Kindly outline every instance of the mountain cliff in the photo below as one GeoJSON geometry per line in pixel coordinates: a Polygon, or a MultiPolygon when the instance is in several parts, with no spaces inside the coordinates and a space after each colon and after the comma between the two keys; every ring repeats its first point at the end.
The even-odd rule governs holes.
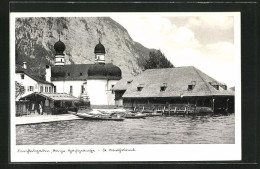
{"type": "Polygon", "coordinates": [[[25,61],[27,62],[31,69],[38,71],[40,73],[44,73],[44,68],[46,64],[54,65],[54,50],[53,45],[58,41],[60,33],[60,40],[65,43],[66,47],[65,53],[66,64],[94,63],[94,48],[99,41],[99,38],[106,49],[106,63],[112,63],[120,67],[122,71],[123,77],[127,77],[135,75],[142,71],[145,63],[149,56],[149,52],[155,49],[149,49],[138,43],[133,41],[125,28],[115,21],[108,17],[63,17],[38,17],[40,18],[33,17],[27,18],[17,18],[15,24],[16,42],[15,40],[16,50],[16,63],[21,64],[25,61]]]}

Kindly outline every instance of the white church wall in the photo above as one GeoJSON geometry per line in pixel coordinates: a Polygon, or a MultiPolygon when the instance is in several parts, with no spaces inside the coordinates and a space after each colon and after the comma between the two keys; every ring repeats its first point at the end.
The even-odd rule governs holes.
{"type": "Polygon", "coordinates": [[[113,86],[119,81],[117,80],[109,80],[108,83],[108,95],[107,93],[108,103],[110,105],[115,105],[115,95],[112,91],[112,86],[113,86]]]}
{"type": "Polygon", "coordinates": [[[55,81],[51,82],[56,86],[56,93],[65,93],[70,94],[70,89],[72,85],[72,95],[76,97],[80,97],[81,93],[81,87],[85,81],[55,81]]]}
{"type": "Polygon", "coordinates": [[[88,80],[87,83],[87,92],[90,98],[90,101],[91,105],[106,105],[108,104],[107,95],[108,91],[107,90],[107,80],[98,80],[94,79],[96,80],[88,80]]]}

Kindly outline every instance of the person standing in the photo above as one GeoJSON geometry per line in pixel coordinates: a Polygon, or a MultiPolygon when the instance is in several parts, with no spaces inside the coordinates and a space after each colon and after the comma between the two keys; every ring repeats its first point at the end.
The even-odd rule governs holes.
{"type": "Polygon", "coordinates": [[[39,110],[41,116],[43,114],[43,110],[41,104],[39,104],[39,110]]]}

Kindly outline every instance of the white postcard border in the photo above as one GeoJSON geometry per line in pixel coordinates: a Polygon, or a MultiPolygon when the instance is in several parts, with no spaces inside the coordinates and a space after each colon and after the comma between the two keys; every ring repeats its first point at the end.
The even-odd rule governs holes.
{"type": "MultiPolygon", "coordinates": [[[[241,160],[241,78],[241,39],[240,12],[219,12],[222,14],[230,16],[234,16],[234,32],[235,60],[236,72],[240,72],[234,76],[236,76],[235,94],[235,108],[236,112],[235,117],[235,144],[164,144],[148,145],[144,144],[140,145],[27,145],[16,145],[15,114],[15,85],[14,81],[15,69],[15,17],[86,17],[109,16],[118,15],[118,13],[18,13],[12,12],[10,15],[10,105],[10,117],[11,121],[10,126],[10,148],[11,162],[97,162],[144,161],[218,161],[241,160]]],[[[194,13],[188,12],[173,13],[169,12],[163,13],[153,13],[120,13],[120,15],[157,15],[164,16],[168,15],[175,16],[198,16],[207,14],[203,12],[194,13]]],[[[212,14],[216,14],[216,12],[208,12],[207,15],[212,14]]]]}

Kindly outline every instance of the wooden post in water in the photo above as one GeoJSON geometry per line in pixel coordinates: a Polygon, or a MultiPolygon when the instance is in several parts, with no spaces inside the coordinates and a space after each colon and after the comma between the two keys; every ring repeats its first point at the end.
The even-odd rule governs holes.
{"type": "Polygon", "coordinates": [[[213,97],[212,101],[213,105],[212,106],[213,112],[215,112],[214,107],[214,103],[215,99],[213,97]]]}
{"type": "Polygon", "coordinates": [[[227,97],[227,99],[226,111],[228,114],[228,107],[229,99],[227,97]]]}

